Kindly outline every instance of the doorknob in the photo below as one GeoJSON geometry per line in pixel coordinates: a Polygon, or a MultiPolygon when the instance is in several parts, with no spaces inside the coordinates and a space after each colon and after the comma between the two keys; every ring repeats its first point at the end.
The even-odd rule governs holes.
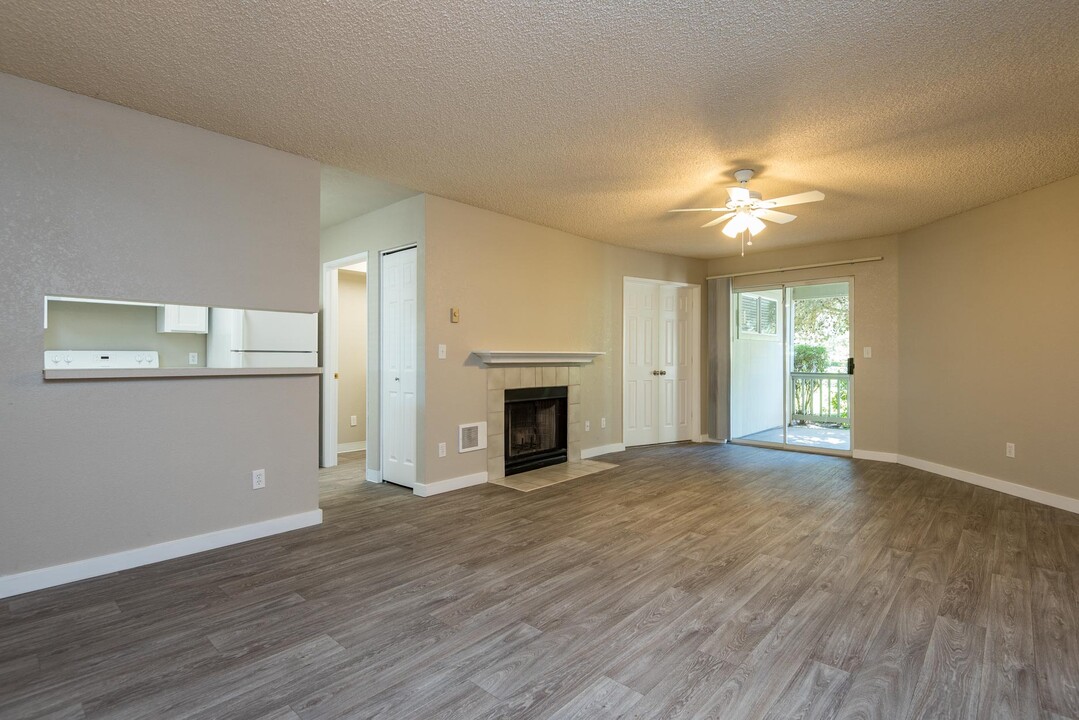
{"type": "Polygon", "coordinates": [[[657,376],[660,375],[660,371],[656,370],[653,370],[652,372],[653,376],[657,376]]]}
{"type": "Polygon", "coordinates": [[[661,370],[659,374],[663,376],[667,375],[667,371],[665,370],[661,370]]]}
{"type": "Polygon", "coordinates": [[[399,377],[395,377],[394,380],[396,381],[400,381],[400,378],[399,377]]]}

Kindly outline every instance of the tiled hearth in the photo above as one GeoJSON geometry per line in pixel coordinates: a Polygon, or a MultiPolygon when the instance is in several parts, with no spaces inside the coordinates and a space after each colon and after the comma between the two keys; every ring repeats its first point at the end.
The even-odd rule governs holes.
{"type": "Polygon", "coordinates": [[[581,461],[580,366],[551,366],[537,366],[487,367],[488,482],[505,477],[504,452],[504,390],[509,389],[540,387],[568,387],[567,435],[568,461],[573,462],[581,461]]]}

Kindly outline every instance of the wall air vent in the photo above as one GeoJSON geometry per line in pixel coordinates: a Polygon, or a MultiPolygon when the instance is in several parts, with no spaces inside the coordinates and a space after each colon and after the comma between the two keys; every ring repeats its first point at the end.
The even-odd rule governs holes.
{"type": "Polygon", "coordinates": [[[487,448],[487,422],[482,422],[459,425],[459,452],[461,453],[479,450],[487,448]]]}

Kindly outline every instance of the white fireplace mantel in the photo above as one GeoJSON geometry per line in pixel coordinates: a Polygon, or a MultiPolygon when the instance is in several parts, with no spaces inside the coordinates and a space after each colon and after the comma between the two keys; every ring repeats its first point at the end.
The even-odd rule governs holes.
{"type": "Polygon", "coordinates": [[[602,352],[544,351],[475,350],[471,353],[476,356],[484,363],[492,366],[515,365],[552,366],[583,365],[592,363],[595,358],[606,354],[602,352]]]}

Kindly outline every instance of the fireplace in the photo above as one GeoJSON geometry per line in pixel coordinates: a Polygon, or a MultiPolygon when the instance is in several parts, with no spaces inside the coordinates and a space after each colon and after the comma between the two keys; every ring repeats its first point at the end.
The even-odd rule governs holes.
{"type": "Polygon", "coordinates": [[[507,476],[567,461],[567,414],[568,388],[564,386],[506,389],[504,397],[504,441],[505,475],[507,476]]]}

